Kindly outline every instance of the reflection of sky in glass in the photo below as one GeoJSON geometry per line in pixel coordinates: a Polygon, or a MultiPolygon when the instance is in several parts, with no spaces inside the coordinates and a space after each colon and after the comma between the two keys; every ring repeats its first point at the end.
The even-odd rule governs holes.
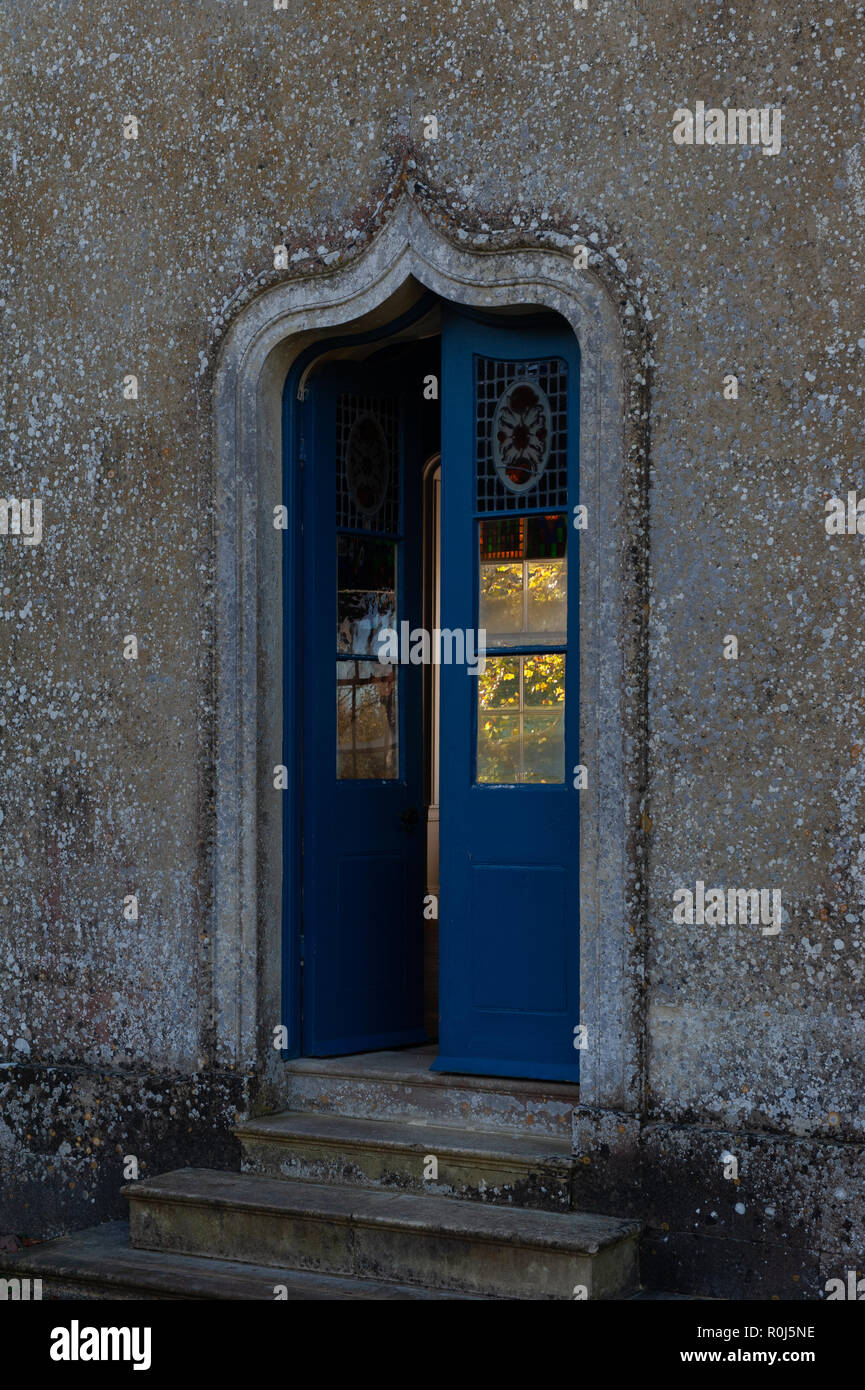
{"type": "Polygon", "coordinates": [[[378,655],[379,649],[378,634],[385,628],[395,628],[395,597],[393,591],[340,591],[340,608],[337,647],[338,653],[350,653],[356,655],[378,655]]]}
{"type": "Polygon", "coordinates": [[[396,547],[392,541],[368,537],[339,535],[337,549],[337,652],[362,656],[379,654],[379,634],[386,628],[393,628],[396,623],[395,569],[396,563],[396,547]]]}

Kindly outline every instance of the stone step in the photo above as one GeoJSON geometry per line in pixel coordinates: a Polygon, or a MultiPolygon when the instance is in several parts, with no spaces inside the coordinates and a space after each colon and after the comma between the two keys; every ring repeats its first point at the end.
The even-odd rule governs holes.
{"type": "Polygon", "coordinates": [[[123,1188],[129,1201],[132,1245],[169,1254],[199,1255],[341,1276],[379,1280],[487,1297],[531,1299],[572,1299],[578,1286],[592,1299],[624,1297],[636,1290],[639,1223],[596,1215],[508,1209],[449,1198],[188,1168],[123,1188]]]}
{"type": "Polygon", "coordinates": [[[542,1134],[514,1135],[508,1132],[439,1126],[420,1119],[374,1120],[298,1111],[291,1111],[245,1122],[235,1130],[242,1147],[243,1172],[323,1183],[348,1183],[543,1210],[569,1211],[574,1167],[570,1138],[542,1134]],[[437,1159],[437,1178],[424,1178],[427,1157],[437,1159]]]}
{"type": "Polygon", "coordinates": [[[130,1247],[128,1222],[116,1221],[33,1247],[15,1255],[0,1255],[0,1277],[42,1279],[42,1300],[138,1301],[143,1300],[245,1300],[284,1301],[419,1300],[472,1299],[472,1295],[443,1293],[414,1286],[338,1276],[199,1256],[179,1255],[130,1247]]]}
{"type": "Polygon", "coordinates": [[[442,1125],[552,1135],[571,1140],[573,1108],[579,1103],[579,1086],[574,1084],[432,1072],[428,1069],[438,1053],[436,1045],[336,1058],[300,1058],[286,1064],[287,1106],[291,1109],[372,1119],[417,1118],[442,1125]]]}

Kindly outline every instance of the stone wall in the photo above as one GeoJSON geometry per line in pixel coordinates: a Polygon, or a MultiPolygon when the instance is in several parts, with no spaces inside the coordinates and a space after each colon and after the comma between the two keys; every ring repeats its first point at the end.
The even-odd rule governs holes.
{"type": "Polygon", "coordinates": [[[755,1296],[811,1294],[862,1254],[863,1032],[863,646],[858,618],[863,539],[825,532],[825,499],[863,489],[862,227],[865,220],[861,6],[611,3],[393,5],[248,1],[195,6],[22,3],[0,14],[2,407],[0,461],[3,496],[43,499],[42,542],[1,535],[3,688],[0,712],[0,1006],[2,1228],[34,1236],[119,1213],[117,1155],[134,1153],[164,1169],[177,1161],[232,1162],[231,1117],[254,1101],[247,1078],[218,1065],[211,1012],[214,689],[214,482],[212,385],[222,337],[241,307],[274,278],[324,274],[362,252],[399,177],[410,175],[453,227],[501,231],[527,244],[546,226],[578,231],[639,294],[651,343],[647,796],[639,828],[646,864],[644,907],[629,924],[645,967],[640,1117],[578,1116],[578,1143],[592,1172],[585,1199],[614,1214],[624,1202],[651,1220],[648,1267],[724,1293],[736,1282],[738,1242],[751,1253],[755,1296]],[[696,885],[781,890],[782,930],[673,923],[673,893],[696,885]],[[782,147],[675,144],[673,111],[705,105],[781,109],[782,147]],[[720,1153],[739,1155],[739,1183],[724,1180],[720,1153]],[[274,244],[287,245],[290,269],[273,272],[274,244]],[[123,658],[127,635],[138,637],[138,660],[123,658]],[[124,900],[135,894],[139,920],[124,918],[124,900]],[[738,638],[738,659],[723,657],[727,635],[738,638]]]}

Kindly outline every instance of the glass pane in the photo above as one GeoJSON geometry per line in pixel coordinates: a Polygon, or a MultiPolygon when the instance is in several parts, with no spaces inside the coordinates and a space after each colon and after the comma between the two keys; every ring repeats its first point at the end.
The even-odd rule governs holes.
{"type": "Polygon", "coordinates": [[[398,775],[397,718],[397,667],[366,660],[338,660],[336,664],[337,686],[337,778],[342,779],[395,779],[398,775]]]}
{"type": "Polygon", "coordinates": [[[533,711],[524,715],[522,758],[523,781],[529,783],[562,783],[564,779],[564,710],[562,706],[560,711],[533,711]]]}
{"type": "Polygon", "coordinates": [[[527,631],[532,634],[548,634],[555,640],[564,642],[567,619],[567,580],[566,563],[563,559],[547,562],[534,562],[527,564],[527,631]]]}
{"type": "Polygon", "coordinates": [[[565,513],[551,515],[533,516],[526,519],[526,547],[525,551],[527,559],[564,559],[566,552],[567,530],[565,513]]]}
{"type": "Polygon", "coordinates": [[[480,571],[480,590],[478,626],[488,633],[488,645],[498,645],[494,640],[497,635],[519,632],[522,625],[523,593],[523,564],[506,565],[482,564],[480,571]]]}
{"type": "Polygon", "coordinates": [[[379,653],[378,637],[382,629],[396,627],[396,546],[394,542],[370,537],[339,534],[337,540],[337,652],[346,654],[375,656],[379,653]]]}
{"type": "Polygon", "coordinates": [[[336,519],[338,528],[392,535],[397,530],[399,510],[399,475],[398,460],[399,414],[397,398],[346,393],[338,395],[336,410],[336,441],[337,463],[336,519]]]}
{"type": "Polygon", "coordinates": [[[480,522],[479,528],[480,544],[480,558],[482,563],[494,561],[523,560],[525,551],[524,536],[524,521],[519,518],[497,518],[480,522]]]}
{"type": "Polygon", "coordinates": [[[516,515],[528,506],[551,510],[566,507],[568,434],[567,385],[568,365],[561,357],[527,358],[516,362],[477,355],[475,359],[477,494],[478,512],[516,515]]]}
{"type": "Polygon", "coordinates": [[[519,679],[520,675],[520,658],[495,657],[487,659],[484,672],[478,676],[479,706],[481,710],[509,707],[511,706],[519,708],[520,700],[519,679]]]}
{"type": "Polygon", "coordinates": [[[563,705],[565,693],[564,687],[565,659],[563,655],[550,654],[544,655],[526,656],[523,661],[524,704],[528,707],[563,705]]]}
{"type": "Polygon", "coordinates": [[[533,636],[541,636],[552,645],[565,645],[567,622],[567,527],[565,513],[521,518],[496,518],[479,522],[480,593],[478,626],[487,631],[487,647],[495,647],[523,644],[533,636]]]}
{"type": "Polygon", "coordinates": [[[477,782],[512,783],[519,781],[520,746],[520,714],[482,714],[479,710],[477,760],[477,782]]]}
{"type": "Polygon", "coordinates": [[[565,654],[553,653],[506,657],[488,657],[484,674],[478,678],[477,782],[482,783],[563,783],[565,775],[564,718],[565,712],[565,654]]]}

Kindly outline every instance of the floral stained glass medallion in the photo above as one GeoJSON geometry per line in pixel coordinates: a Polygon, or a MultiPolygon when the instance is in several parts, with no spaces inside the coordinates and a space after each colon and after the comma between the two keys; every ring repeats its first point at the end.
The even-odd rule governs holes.
{"type": "Polygon", "coordinates": [[[346,481],[352,502],[359,513],[367,517],[374,516],[381,508],[387,494],[390,475],[390,465],[388,445],[384,430],[373,414],[365,413],[358,418],[352,427],[347,441],[345,464],[346,481]]]}
{"type": "Polygon", "coordinates": [[[510,383],[500,396],[494,412],[492,428],[493,460],[497,475],[504,487],[512,494],[524,494],[536,487],[545,469],[550,452],[551,432],[551,412],[548,398],[536,379],[520,377],[510,383]]]}

